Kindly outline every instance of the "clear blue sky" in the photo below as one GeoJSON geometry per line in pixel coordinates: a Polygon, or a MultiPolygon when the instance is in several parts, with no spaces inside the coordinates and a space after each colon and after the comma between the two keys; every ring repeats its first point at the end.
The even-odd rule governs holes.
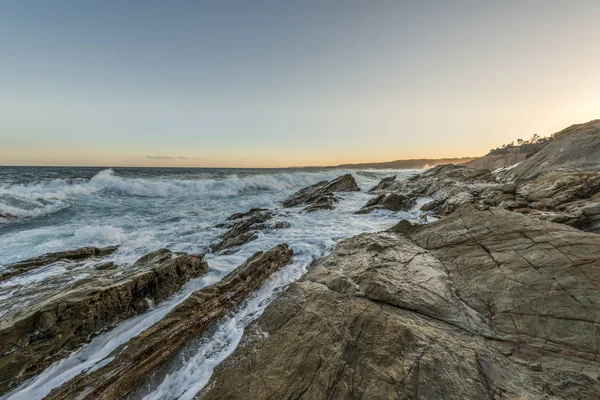
{"type": "Polygon", "coordinates": [[[4,0],[0,4],[0,164],[264,166],[332,164],[412,158],[479,155],[502,143],[536,134],[547,135],[568,125],[600,117],[600,1],[351,1],[52,1],[4,0]]]}

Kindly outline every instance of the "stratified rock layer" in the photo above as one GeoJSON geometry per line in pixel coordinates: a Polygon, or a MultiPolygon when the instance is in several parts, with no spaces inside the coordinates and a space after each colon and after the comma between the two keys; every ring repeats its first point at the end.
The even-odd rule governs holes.
{"type": "Polygon", "coordinates": [[[49,283],[42,288],[21,288],[3,303],[4,314],[0,323],[0,376],[0,394],[5,392],[81,346],[102,331],[110,328],[127,318],[147,310],[151,303],[158,304],[180,288],[189,280],[207,272],[208,267],[202,255],[181,255],[173,260],[170,250],[162,249],[145,256],[133,265],[123,269],[121,275],[110,269],[89,269],[93,276],[66,287],[49,283]]]}
{"type": "Polygon", "coordinates": [[[211,381],[197,397],[204,399],[242,398],[347,399],[595,399],[600,398],[600,236],[501,209],[477,210],[469,205],[437,223],[424,226],[403,224],[387,232],[360,235],[341,242],[333,254],[321,261],[300,281],[294,284],[266,309],[265,313],[248,328],[239,346],[230,358],[217,367],[211,381]]]}
{"type": "Polygon", "coordinates": [[[50,253],[34,258],[8,265],[0,273],[0,282],[10,278],[30,271],[36,268],[54,263],[60,261],[76,261],[80,262],[86,260],[105,257],[115,252],[118,248],[118,246],[113,246],[102,248],[92,247],[86,247],[74,250],[50,253]]]}
{"type": "Polygon", "coordinates": [[[141,382],[191,340],[201,335],[213,323],[230,312],[262,285],[269,276],[291,260],[293,253],[286,244],[281,244],[268,251],[256,253],[245,263],[217,283],[195,292],[157,324],[128,342],[125,347],[114,352],[115,359],[87,376],[84,372],[51,393],[48,399],[117,399],[124,398],[141,382]]]}

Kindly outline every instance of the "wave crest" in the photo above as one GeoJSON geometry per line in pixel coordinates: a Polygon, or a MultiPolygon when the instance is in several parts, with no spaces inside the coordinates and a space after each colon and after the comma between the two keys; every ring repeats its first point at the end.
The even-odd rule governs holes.
{"type": "Polygon", "coordinates": [[[216,178],[181,179],[153,178],[128,178],[119,176],[110,168],[99,172],[88,181],[59,179],[28,184],[13,184],[0,186],[0,223],[13,222],[48,215],[68,208],[79,198],[108,191],[116,192],[120,195],[147,197],[205,197],[210,198],[229,197],[261,191],[286,191],[301,188],[325,180],[330,180],[348,171],[333,170],[310,172],[267,172],[241,177],[234,173],[216,178]]]}

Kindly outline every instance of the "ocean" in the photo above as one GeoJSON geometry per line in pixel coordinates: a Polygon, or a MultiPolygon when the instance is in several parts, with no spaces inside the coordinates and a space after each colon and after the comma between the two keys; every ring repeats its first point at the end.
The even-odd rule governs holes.
{"type": "MultiPolygon", "coordinates": [[[[421,213],[418,209],[425,199],[411,211],[395,213],[383,211],[362,215],[353,214],[373,196],[365,192],[386,176],[395,175],[404,180],[418,171],[402,170],[209,169],[201,168],[128,168],[54,167],[0,167],[0,271],[7,264],[52,252],[90,246],[120,245],[119,250],[108,258],[123,268],[149,252],[165,247],[175,251],[205,253],[210,269],[207,275],[191,281],[180,291],[162,303],[98,336],[80,350],[53,365],[3,398],[18,399],[39,399],[82,371],[96,369],[108,362],[112,351],[159,320],[194,291],[219,280],[255,252],[286,242],[295,252],[292,263],[274,274],[261,289],[231,315],[218,323],[207,335],[186,347],[173,362],[147,382],[134,398],[157,399],[191,399],[208,381],[214,368],[234,350],[246,326],[260,315],[266,306],[288,285],[301,277],[313,262],[331,252],[339,240],[362,233],[387,229],[403,218],[417,222],[421,213]],[[225,230],[215,226],[234,213],[246,211],[254,206],[275,209],[276,219],[290,223],[290,228],[262,232],[257,239],[225,254],[210,254],[210,247],[225,230]],[[352,172],[362,192],[339,193],[342,200],[335,209],[308,213],[301,212],[302,207],[282,209],[281,201],[303,187],[344,174],[352,172]]],[[[0,284],[0,300],[12,296],[23,286],[48,285],[66,270],[59,264],[53,264],[10,279],[0,284]]],[[[75,280],[93,273],[93,268],[78,269],[75,280]]]]}

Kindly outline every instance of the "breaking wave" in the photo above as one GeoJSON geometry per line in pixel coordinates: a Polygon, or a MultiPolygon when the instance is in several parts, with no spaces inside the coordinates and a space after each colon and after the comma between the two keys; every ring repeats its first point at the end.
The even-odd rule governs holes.
{"type": "Polygon", "coordinates": [[[265,174],[240,177],[234,174],[220,178],[188,180],[132,178],[119,177],[111,168],[100,172],[88,181],[72,181],[61,179],[31,184],[0,185],[0,223],[7,223],[44,216],[66,209],[79,198],[106,191],[116,192],[120,195],[146,197],[171,197],[190,196],[218,198],[235,196],[264,190],[281,191],[302,187],[339,176],[340,171],[265,174]]]}
{"type": "Polygon", "coordinates": [[[90,184],[98,189],[105,189],[117,191],[130,195],[148,197],[191,196],[222,197],[234,196],[243,193],[264,190],[285,190],[312,184],[339,176],[340,171],[303,173],[283,173],[264,175],[256,175],[245,177],[240,177],[234,174],[227,176],[223,179],[210,179],[188,180],[129,178],[123,178],[115,174],[111,168],[100,172],[90,180],[90,184]]]}

